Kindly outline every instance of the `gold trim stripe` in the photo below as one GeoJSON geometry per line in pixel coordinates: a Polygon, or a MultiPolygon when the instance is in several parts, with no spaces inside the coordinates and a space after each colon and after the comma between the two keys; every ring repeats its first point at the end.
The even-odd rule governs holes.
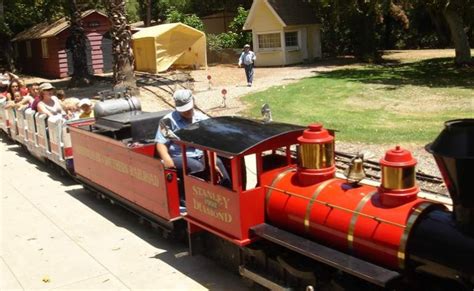
{"type": "Polygon", "coordinates": [[[296,171],[297,170],[293,168],[289,168],[281,172],[275,177],[270,186],[271,187],[267,187],[267,189],[265,201],[266,212],[268,213],[269,209],[268,208],[269,204],[269,200],[270,200],[274,185],[278,183],[286,174],[292,171],[296,171]]]}
{"type": "Polygon", "coordinates": [[[312,196],[310,201],[308,204],[304,221],[305,232],[309,232],[310,228],[310,224],[309,219],[311,210],[315,201],[320,194],[323,189],[332,182],[336,180],[335,179],[331,179],[321,183],[315,190],[315,191],[312,196]]]}
{"type": "Polygon", "coordinates": [[[358,204],[356,208],[354,209],[354,213],[351,219],[349,227],[347,236],[348,246],[349,250],[353,251],[353,246],[354,236],[355,226],[358,218],[361,213],[361,211],[368,201],[376,194],[377,194],[377,191],[373,191],[365,196],[358,204]]]}
{"type": "Polygon", "coordinates": [[[434,203],[428,202],[425,202],[418,204],[411,214],[407,222],[407,225],[401,238],[400,243],[399,249],[397,255],[400,269],[404,269],[405,265],[407,240],[411,230],[414,224],[418,218],[424,211],[424,210],[430,206],[435,205],[434,203]]]}
{"type": "MultiPolygon", "coordinates": [[[[304,200],[311,201],[327,207],[344,211],[351,213],[355,213],[356,211],[330,203],[316,200],[314,200],[311,198],[295,193],[274,187],[270,186],[265,186],[265,188],[280,192],[286,195],[300,198],[304,200]]],[[[372,219],[377,222],[379,223],[383,223],[391,225],[402,228],[406,228],[406,225],[401,224],[383,219],[379,217],[359,212],[360,216],[372,219]]]]}

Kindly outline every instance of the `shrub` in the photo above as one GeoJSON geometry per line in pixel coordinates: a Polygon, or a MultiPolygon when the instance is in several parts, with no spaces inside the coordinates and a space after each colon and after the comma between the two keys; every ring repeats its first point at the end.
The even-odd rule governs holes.
{"type": "Polygon", "coordinates": [[[170,23],[175,23],[180,22],[187,25],[199,30],[202,31],[204,30],[204,25],[200,18],[197,15],[193,14],[187,15],[177,10],[173,7],[168,10],[166,15],[167,17],[167,22],[170,23]]]}
{"type": "Polygon", "coordinates": [[[248,10],[246,10],[242,7],[237,8],[237,15],[229,25],[230,31],[226,33],[217,34],[217,35],[212,34],[208,35],[208,46],[210,50],[219,50],[225,48],[239,48],[243,47],[246,43],[251,43],[252,38],[251,33],[242,31],[243,26],[248,15],[248,10]]]}
{"type": "Polygon", "coordinates": [[[208,46],[210,50],[220,50],[226,48],[232,48],[236,47],[237,41],[236,43],[237,35],[233,32],[227,32],[229,33],[214,34],[210,34],[206,37],[208,37],[208,46]]]}

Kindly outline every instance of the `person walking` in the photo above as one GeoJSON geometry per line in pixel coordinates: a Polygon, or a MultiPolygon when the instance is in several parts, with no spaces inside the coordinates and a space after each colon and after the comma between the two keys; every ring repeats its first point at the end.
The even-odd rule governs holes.
{"type": "Polygon", "coordinates": [[[249,44],[245,44],[244,46],[244,50],[240,56],[238,63],[238,64],[240,68],[243,64],[244,65],[246,77],[247,79],[247,84],[250,88],[251,87],[253,82],[254,68],[253,70],[255,59],[256,61],[256,56],[254,52],[250,50],[250,46],[249,44]]]}

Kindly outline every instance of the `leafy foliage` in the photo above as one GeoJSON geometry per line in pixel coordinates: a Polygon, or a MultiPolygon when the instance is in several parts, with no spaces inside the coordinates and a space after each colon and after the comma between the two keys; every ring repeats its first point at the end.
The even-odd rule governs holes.
{"type": "Polygon", "coordinates": [[[193,14],[187,15],[179,11],[174,8],[172,8],[168,10],[167,15],[167,22],[172,23],[180,22],[199,30],[202,31],[204,30],[204,25],[202,21],[197,15],[193,14]]]}
{"type": "Polygon", "coordinates": [[[227,32],[229,33],[213,34],[209,34],[207,37],[208,48],[215,51],[220,50],[226,48],[233,48],[237,47],[237,41],[238,35],[232,32],[227,32]]]}
{"type": "Polygon", "coordinates": [[[237,9],[237,14],[233,20],[229,25],[230,31],[216,35],[208,35],[208,43],[209,49],[214,50],[219,50],[225,48],[232,48],[243,47],[246,43],[251,43],[252,37],[251,33],[242,30],[243,27],[248,16],[249,11],[245,9],[240,5],[237,9]]]}

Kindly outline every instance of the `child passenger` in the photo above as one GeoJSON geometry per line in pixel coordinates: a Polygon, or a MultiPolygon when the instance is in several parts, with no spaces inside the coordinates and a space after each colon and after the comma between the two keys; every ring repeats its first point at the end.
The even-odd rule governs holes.
{"type": "Polygon", "coordinates": [[[84,98],[79,102],[79,106],[82,112],[79,117],[80,118],[87,118],[94,117],[93,106],[93,105],[90,99],[88,98],[84,98]]]}

